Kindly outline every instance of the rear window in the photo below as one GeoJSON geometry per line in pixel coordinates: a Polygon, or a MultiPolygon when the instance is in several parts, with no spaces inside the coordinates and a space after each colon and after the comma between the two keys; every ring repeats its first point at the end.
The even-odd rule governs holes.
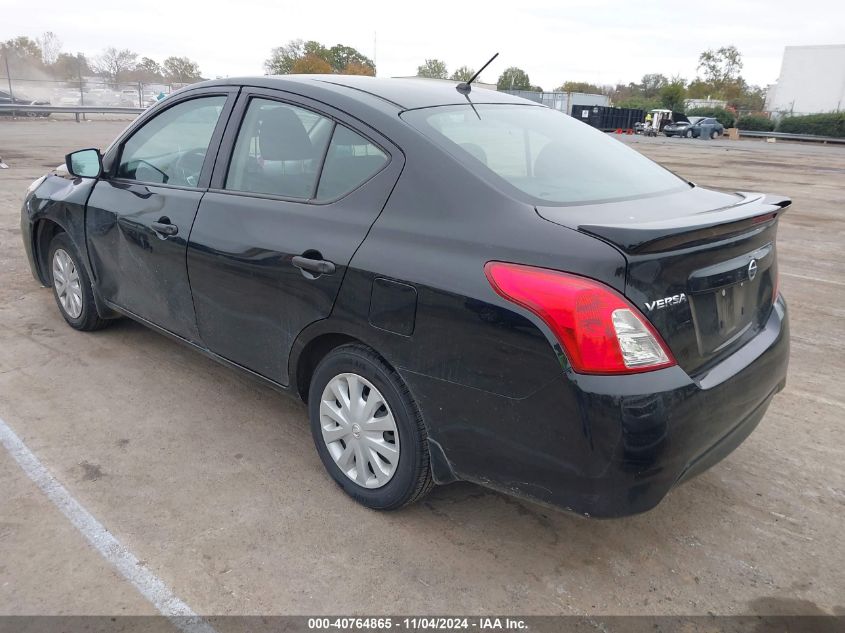
{"type": "Polygon", "coordinates": [[[468,104],[420,109],[405,112],[402,117],[458,159],[476,169],[486,170],[532,199],[535,204],[579,204],[647,196],[685,188],[687,183],[616,139],[556,110],[540,106],[480,104],[473,108],[468,104]]]}

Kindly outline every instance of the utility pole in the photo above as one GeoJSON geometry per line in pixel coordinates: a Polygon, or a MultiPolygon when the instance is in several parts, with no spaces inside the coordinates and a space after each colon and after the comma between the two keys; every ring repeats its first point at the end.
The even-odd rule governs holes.
{"type": "MultiPolygon", "coordinates": [[[[82,60],[82,53],[78,52],[76,57],[77,61],[77,67],[79,84],[80,100],[80,106],[84,106],[84,100],[83,81],[81,73],[82,67],[81,68],[82,60]]],[[[79,122],[79,113],[76,113],[76,121],[79,122]]],[[[85,115],[83,112],[83,120],[85,120],[85,115]]]]}
{"type": "Polygon", "coordinates": [[[3,45],[2,50],[4,60],[10,98],[10,104],[14,104],[14,97],[12,85],[11,75],[9,67],[8,56],[8,48],[3,45]]]}

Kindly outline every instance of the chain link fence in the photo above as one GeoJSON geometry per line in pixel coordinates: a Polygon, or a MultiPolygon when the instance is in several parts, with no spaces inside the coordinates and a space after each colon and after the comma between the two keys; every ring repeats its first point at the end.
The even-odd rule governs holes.
{"type": "Polygon", "coordinates": [[[0,76],[0,104],[25,105],[44,105],[70,107],[76,106],[146,108],[186,84],[131,82],[111,82],[98,78],[83,78],[79,80],[28,79],[0,76]]]}

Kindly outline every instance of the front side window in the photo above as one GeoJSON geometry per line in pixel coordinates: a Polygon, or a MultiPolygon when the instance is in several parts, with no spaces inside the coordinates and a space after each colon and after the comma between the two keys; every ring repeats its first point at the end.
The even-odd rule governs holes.
{"type": "Polygon", "coordinates": [[[460,161],[473,168],[496,176],[535,204],[579,204],[636,197],[683,189],[687,183],[618,140],[558,111],[543,106],[478,104],[473,107],[468,104],[417,109],[405,112],[402,117],[460,161]]]}
{"type": "Polygon", "coordinates": [[[314,195],[319,171],[334,125],[331,120],[308,110],[271,100],[255,98],[251,100],[238,134],[225,184],[226,189],[251,193],[268,194],[300,199],[311,199],[314,195]]]}
{"type": "Polygon", "coordinates": [[[193,99],[176,104],[153,118],[132,135],[124,144],[116,176],[147,183],[195,187],[198,183],[209,144],[226,100],[226,96],[210,96],[193,99]]]}

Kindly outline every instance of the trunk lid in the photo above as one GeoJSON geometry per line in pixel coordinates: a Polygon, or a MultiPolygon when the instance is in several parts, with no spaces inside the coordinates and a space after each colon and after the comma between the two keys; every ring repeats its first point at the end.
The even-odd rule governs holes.
{"type": "Polygon", "coordinates": [[[537,212],[545,219],[597,237],[619,249],[627,260],[626,295],[650,321],[662,336],[682,368],[692,375],[705,370],[743,345],[762,329],[772,308],[777,275],[776,238],[778,217],[791,204],[788,198],[748,193],[725,193],[692,187],[686,191],[634,200],[565,207],[538,207],[537,212]]]}

